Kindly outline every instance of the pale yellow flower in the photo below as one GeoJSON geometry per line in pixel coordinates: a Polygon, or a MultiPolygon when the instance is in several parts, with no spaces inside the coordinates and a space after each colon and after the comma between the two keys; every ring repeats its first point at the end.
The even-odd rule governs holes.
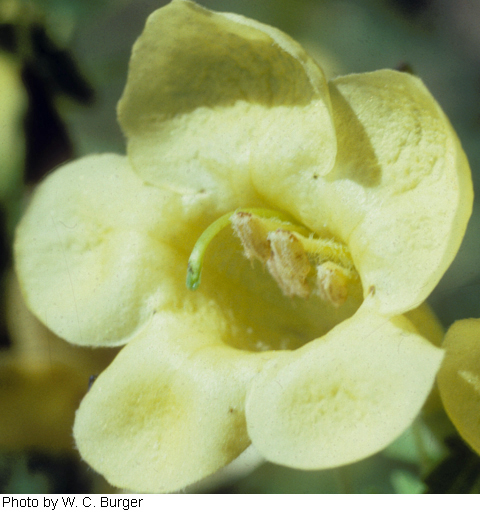
{"type": "Polygon", "coordinates": [[[480,454],[480,319],[467,319],[455,322],[447,333],[443,343],[446,353],[437,379],[440,395],[446,411],[460,434],[475,451],[480,454]]]}
{"type": "Polygon", "coordinates": [[[0,200],[3,204],[9,201],[11,196],[23,181],[23,173],[25,146],[23,130],[23,119],[26,111],[28,100],[21,78],[19,65],[5,53],[0,52],[0,200]]]}
{"type": "Polygon", "coordinates": [[[443,112],[417,77],[388,70],[341,77],[327,83],[320,68],[294,40],[277,30],[237,15],[212,13],[188,1],[176,0],[152,14],[133,50],[127,83],[117,113],[128,142],[127,157],[96,154],[68,164],[51,175],[39,188],[16,234],[16,265],[26,300],[37,316],[60,336],[76,344],[99,346],[126,345],[85,397],[76,416],[74,435],[82,457],[114,485],[138,491],[174,491],[198,480],[228,464],[251,444],[269,461],[306,470],[333,467],[359,460],[384,448],[414,420],[429,392],[444,354],[420,335],[404,314],[423,303],[457,253],[471,211],[472,193],[469,166],[455,134],[443,112]],[[185,288],[185,273],[189,262],[188,283],[193,292],[185,288]]]}

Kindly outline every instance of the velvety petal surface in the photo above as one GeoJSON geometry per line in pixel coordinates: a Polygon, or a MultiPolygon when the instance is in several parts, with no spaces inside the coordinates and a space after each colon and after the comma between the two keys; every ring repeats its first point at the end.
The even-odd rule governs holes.
{"type": "Polygon", "coordinates": [[[89,378],[102,372],[111,362],[118,352],[119,348],[89,348],[70,344],[58,337],[36,318],[26,306],[16,278],[13,273],[8,273],[5,282],[6,307],[5,312],[9,339],[11,344],[4,355],[32,369],[39,368],[49,368],[53,363],[75,369],[77,374],[82,375],[82,395],[85,393],[89,378]]]}
{"type": "Polygon", "coordinates": [[[68,164],[48,177],[38,189],[17,231],[15,247],[16,266],[21,287],[28,305],[38,318],[58,335],[70,342],[88,345],[120,345],[151,317],[155,309],[174,304],[186,290],[175,288],[176,284],[184,281],[186,255],[179,256],[179,251],[170,245],[171,221],[179,211],[177,195],[144,185],[137,175],[132,172],[125,157],[107,154],[87,157],[68,164]]]}
{"type": "Polygon", "coordinates": [[[217,211],[231,210],[241,205],[252,205],[260,201],[251,183],[251,172],[287,175],[315,164],[319,173],[328,173],[334,162],[336,150],[335,134],[330,113],[327,85],[321,70],[296,42],[278,30],[236,15],[211,12],[189,1],[176,0],[150,15],[143,33],[134,46],[125,90],[118,106],[119,121],[128,140],[128,154],[135,169],[143,178],[154,184],[169,187],[195,199],[208,197],[217,211]]]}
{"type": "Polygon", "coordinates": [[[275,353],[250,354],[223,345],[224,323],[214,310],[206,310],[201,314],[160,314],[154,317],[149,326],[123,349],[109,368],[100,375],[83,401],[77,413],[74,429],[75,440],[83,458],[113,485],[141,492],[168,492],[180,489],[213,473],[240,455],[250,444],[246,429],[244,410],[246,386],[251,379],[275,353]]]}
{"type": "Polygon", "coordinates": [[[403,317],[394,318],[390,321],[362,309],[356,315],[339,325],[322,338],[267,364],[262,372],[256,377],[248,394],[246,410],[248,432],[254,445],[266,459],[279,464],[302,469],[319,469],[339,466],[360,460],[384,448],[404,431],[417,415],[432,386],[444,353],[413,332],[413,326],[403,317]]]}
{"type": "Polygon", "coordinates": [[[437,381],[442,401],[449,416],[461,435],[477,453],[480,453],[480,319],[467,319],[455,323],[448,331],[443,343],[446,353],[442,366],[438,374],[437,381]]]}
{"type": "Polygon", "coordinates": [[[326,228],[348,245],[362,280],[365,297],[380,312],[386,314],[400,314],[420,304],[429,294],[454,258],[464,234],[472,206],[472,189],[469,166],[456,135],[443,112],[420,80],[408,74],[387,70],[341,77],[330,82],[330,93],[338,143],[337,159],[333,170],[323,178],[313,165],[307,174],[303,170],[278,181],[275,175],[258,174],[254,181],[259,191],[272,202],[290,212],[314,231],[320,233],[326,228]]]}

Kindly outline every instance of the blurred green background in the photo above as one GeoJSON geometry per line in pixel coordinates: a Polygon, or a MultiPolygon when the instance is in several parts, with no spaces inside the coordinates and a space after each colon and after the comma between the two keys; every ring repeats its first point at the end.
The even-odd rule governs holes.
{"type": "MultiPolygon", "coordinates": [[[[78,356],[64,355],[62,348],[36,367],[27,348],[18,348],[20,335],[14,335],[6,317],[21,317],[11,306],[10,251],[13,229],[31,190],[42,177],[65,160],[94,152],[114,151],[124,154],[124,139],[116,122],[115,107],[125,83],[130,50],[150,13],[168,2],[148,0],[0,0],[0,55],[6,56],[19,74],[19,86],[26,94],[26,104],[18,110],[25,147],[18,145],[26,160],[3,190],[1,263],[3,279],[2,329],[0,391],[15,391],[17,401],[9,407],[19,426],[36,433],[44,420],[37,422],[23,412],[34,401],[41,411],[43,398],[23,400],[29,394],[17,384],[27,376],[34,389],[50,377],[52,361],[70,371],[78,356]]],[[[326,70],[328,76],[386,68],[409,69],[423,80],[454,125],[469,159],[475,187],[480,179],[480,4],[477,0],[203,0],[198,3],[213,10],[239,13],[277,27],[301,42],[326,70]]],[[[417,426],[383,454],[335,471],[301,472],[265,463],[248,476],[201,489],[205,492],[274,493],[294,493],[477,492],[480,474],[478,459],[458,441],[440,449],[423,425],[417,426]],[[418,451],[419,436],[422,440],[423,456],[418,451]],[[420,479],[433,470],[426,483],[420,479]]],[[[50,419],[68,440],[64,445],[25,436],[18,445],[0,440],[0,492],[114,492],[103,480],[81,463],[72,446],[68,451],[71,418],[59,414],[50,419]]],[[[457,319],[480,316],[480,213],[476,202],[467,233],[457,258],[431,296],[430,303],[446,329],[457,319]]],[[[72,384],[71,414],[87,387],[83,373],[79,383],[72,384]]],[[[6,413],[7,394],[0,393],[0,425],[11,425],[6,413]]],[[[101,369],[111,356],[89,356],[90,368],[101,369]]],[[[46,394],[54,396],[64,382],[59,378],[59,385],[52,385],[46,394]]],[[[42,336],[50,349],[54,336],[45,331],[42,336]]]]}

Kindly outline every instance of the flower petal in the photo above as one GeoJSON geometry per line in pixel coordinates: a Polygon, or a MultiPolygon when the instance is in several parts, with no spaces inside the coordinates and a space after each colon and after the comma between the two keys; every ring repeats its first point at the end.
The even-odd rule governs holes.
{"type": "Polygon", "coordinates": [[[184,487],[209,475],[230,462],[249,446],[244,414],[244,402],[246,385],[273,353],[251,354],[227,347],[222,342],[221,322],[211,313],[193,314],[170,314],[165,312],[154,317],[150,325],[121,351],[111,366],[99,376],[78,410],[74,428],[74,436],[82,457],[95,469],[105,476],[112,485],[140,492],[171,492],[184,487]]]}
{"type": "Polygon", "coordinates": [[[460,434],[476,452],[480,454],[480,319],[467,319],[455,323],[448,331],[443,344],[446,351],[445,359],[438,374],[437,381],[441,397],[446,411],[460,434]]]}
{"type": "Polygon", "coordinates": [[[170,221],[178,211],[176,195],[144,185],[131,170],[125,157],[114,155],[97,155],[78,160],[53,173],[38,189],[18,229],[15,247],[16,267],[21,287],[28,305],[38,318],[59,336],[73,343],[89,345],[120,345],[152,316],[154,310],[175,302],[184,291],[175,286],[184,282],[184,264],[187,260],[187,254],[181,256],[169,243],[170,221]],[[167,237],[167,243],[161,240],[162,235],[167,237]]]}
{"type": "Polygon", "coordinates": [[[428,304],[425,302],[413,310],[406,313],[404,315],[414,326],[418,334],[420,335],[436,346],[441,347],[445,335],[445,331],[440,321],[437,317],[435,313],[428,304]]]}
{"type": "Polygon", "coordinates": [[[339,466],[362,459],[384,448],[405,430],[418,413],[432,386],[443,352],[412,332],[413,328],[405,318],[399,317],[389,321],[377,315],[359,311],[356,315],[335,328],[325,336],[282,358],[268,363],[253,383],[248,395],[246,408],[248,432],[254,445],[265,458],[276,463],[302,469],[318,469],[339,466]]]}
{"type": "Polygon", "coordinates": [[[300,181],[294,176],[283,181],[258,182],[260,193],[298,217],[303,223],[321,234],[326,226],[337,238],[347,243],[361,277],[367,301],[383,314],[400,314],[417,306],[428,296],[455,256],[465,231],[472,207],[472,188],[469,166],[456,135],[443,112],[420,80],[408,74],[387,70],[341,77],[330,82],[331,101],[338,141],[337,161],[333,170],[323,178],[312,169],[309,176],[300,181]]]}
{"type": "Polygon", "coordinates": [[[54,364],[75,368],[76,372],[83,375],[83,393],[91,375],[99,374],[109,365],[118,352],[118,348],[100,348],[93,349],[69,344],[55,335],[33,315],[26,305],[17,280],[13,273],[9,271],[5,278],[5,315],[10,344],[8,351],[3,354],[19,362],[26,368],[49,368],[54,364]]]}
{"type": "MultiPolygon", "coordinates": [[[[382,313],[399,313],[417,305],[429,295],[454,258],[462,241],[472,209],[473,195],[469,165],[455,133],[443,112],[420,80],[409,74],[385,70],[374,73],[334,81],[339,103],[347,102],[361,124],[375,155],[375,162],[350,180],[358,180],[360,175],[373,178],[376,166],[380,171],[377,186],[365,184],[367,205],[365,219],[353,230],[348,244],[358,264],[366,289],[373,284],[376,288],[376,296],[372,300],[382,313]],[[365,109],[365,98],[372,99],[365,109]]],[[[367,145],[351,145],[352,139],[345,130],[345,143],[351,148],[347,158],[338,169],[340,175],[353,169],[353,164],[369,163],[366,153],[367,145]]],[[[342,113],[342,124],[349,119],[347,106],[342,113]]]]}
{"type": "Polygon", "coordinates": [[[251,205],[259,200],[249,179],[252,170],[288,175],[304,168],[322,154],[321,173],[327,173],[333,165],[336,148],[334,129],[329,110],[328,92],[323,73],[298,44],[278,30],[236,15],[210,12],[189,1],[175,0],[151,15],[141,36],[133,48],[126,88],[118,106],[119,121],[128,140],[128,154],[135,169],[146,180],[154,184],[169,187],[193,197],[211,195],[216,209],[224,212],[242,205],[251,205]]]}

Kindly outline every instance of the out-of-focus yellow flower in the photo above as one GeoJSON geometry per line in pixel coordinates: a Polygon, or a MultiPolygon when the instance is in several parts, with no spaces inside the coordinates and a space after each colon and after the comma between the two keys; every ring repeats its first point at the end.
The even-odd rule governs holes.
{"type": "Polygon", "coordinates": [[[28,102],[27,95],[21,80],[19,65],[4,53],[0,52],[0,201],[3,203],[9,200],[10,195],[22,184],[25,149],[25,143],[23,131],[23,120],[28,102]]]}
{"type": "Polygon", "coordinates": [[[119,120],[128,141],[128,157],[95,154],[62,167],[41,184],[16,234],[16,265],[24,295],[31,310],[58,335],[74,343],[95,346],[126,345],[84,398],[76,417],[74,433],[81,455],[114,485],[140,491],[174,491],[204,477],[229,463],[252,443],[267,460],[302,469],[328,468],[359,460],[384,448],[414,420],[431,388],[444,353],[429,343],[403,314],[423,303],[458,251],[471,210],[472,192],[468,163],[449,121],[418,78],[390,70],[340,77],[327,83],[320,68],[294,40],[277,30],[237,15],[212,13],[188,1],[176,0],[152,14],[133,50],[126,88],[118,106],[119,120]],[[188,284],[195,292],[184,287],[188,261],[188,284]]]}
{"type": "Polygon", "coordinates": [[[466,319],[453,324],[446,334],[443,344],[446,353],[437,380],[441,398],[447,413],[462,437],[466,440],[475,451],[480,454],[480,319],[466,319]]]}

